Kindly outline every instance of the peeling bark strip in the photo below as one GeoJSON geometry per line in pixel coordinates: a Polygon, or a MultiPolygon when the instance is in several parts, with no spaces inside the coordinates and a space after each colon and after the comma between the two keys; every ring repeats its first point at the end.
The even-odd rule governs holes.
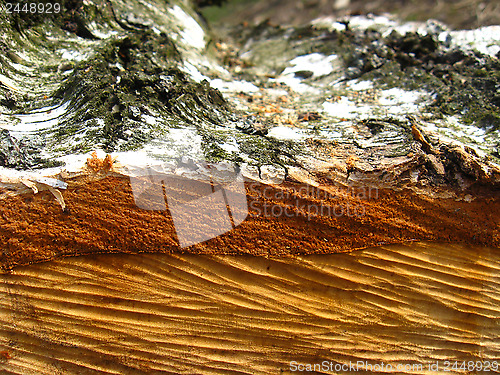
{"type": "Polygon", "coordinates": [[[0,200],[5,199],[10,196],[15,196],[21,194],[27,194],[30,190],[34,195],[42,191],[46,190],[50,191],[60,205],[63,211],[65,210],[66,206],[62,195],[59,189],[66,189],[67,185],[66,183],[57,179],[51,178],[33,176],[13,177],[0,176],[0,200]]]}

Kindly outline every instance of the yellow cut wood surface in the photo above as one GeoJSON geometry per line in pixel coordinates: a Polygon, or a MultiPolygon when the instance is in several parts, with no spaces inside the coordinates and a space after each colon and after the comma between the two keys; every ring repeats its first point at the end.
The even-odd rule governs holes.
{"type": "MultiPolygon", "coordinates": [[[[66,258],[19,268],[0,276],[0,373],[25,375],[38,374],[291,374],[297,367],[324,363],[343,364],[360,361],[367,366],[381,364],[406,367],[392,373],[430,374],[429,365],[439,361],[441,371],[446,361],[473,361],[484,364],[500,359],[500,249],[420,242],[409,245],[392,245],[338,254],[272,258],[249,256],[177,254],[100,255],[66,258]]],[[[483,373],[479,372],[449,367],[449,373],[483,373]]],[[[360,367],[358,373],[387,373],[387,371],[369,371],[360,367]]],[[[311,373],[348,373],[342,372],[316,371],[311,373]]]]}

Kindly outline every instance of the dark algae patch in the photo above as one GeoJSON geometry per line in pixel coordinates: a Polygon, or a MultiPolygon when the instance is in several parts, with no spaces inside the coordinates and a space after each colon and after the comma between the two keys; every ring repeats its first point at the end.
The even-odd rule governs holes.
{"type": "MultiPolygon", "coordinates": [[[[72,114],[69,123],[80,124],[100,118],[104,123],[95,134],[95,140],[108,152],[133,149],[141,146],[147,141],[162,134],[167,129],[154,125],[147,126],[141,119],[141,115],[153,115],[160,116],[171,125],[192,125],[202,121],[217,125],[225,125],[229,110],[221,94],[205,82],[195,83],[176,67],[183,60],[174,43],[165,35],[155,35],[149,31],[139,31],[131,35],[114,41],[97,51],[93,58],[77,66],[74,72],[61,86],[54,95],[62,101],[71,101],[72,114]]],[[[73,136],[62,132],[59,136],[73,136]]]]}
{"type": "Polygon", "coordinates": [[[383,87],[405,87],[409,89],[424,89],[434,94],[436,99],[429,108],[436,114],[461,115],[466,123],[492,130],[498,130],[500,125],[500,102],[499,98],[500,78],[500,61],[496,58],[474,51],[466,52],[456,48],[450,48],[446,43],[438,41],[437,34],[420,35],[415,33],[409,33],[402,35],[395,31],[383,38],[379,32],[372,30],[354,33],[348,30],[342,33],[341,40],[347,51],[341,54],[346,65],[348,78],[355,78],[372,80],[383,87]]]}

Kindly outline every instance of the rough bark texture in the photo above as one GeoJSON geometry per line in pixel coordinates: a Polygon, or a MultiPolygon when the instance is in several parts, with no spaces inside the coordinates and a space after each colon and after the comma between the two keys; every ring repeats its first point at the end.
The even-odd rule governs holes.
{"type": "Polygon", "coordinates": [[[6,125],[0,143],[0,164],[20,170],[19,175],[4,174],[0,181],[3,191],[1,236],[3,244],[2,269],[65,255],[104,252],[179,251],[169,214],[145,211],[135,207],[125,166],[114,168],[112,160],[104,170],[82,162],[80,171],[67,171],[64,164],[72,154],[85,153],[97,148],[123,158],[130,151],[144,150],[150,159],[178,164],[187,157],[198,157],[210,162],[229,161],[241,168],[250,183],[265,184],[275,193],[295,186],[310,186],[320,191],[380,190],[380,195],[366,202],[348,194],[330,200],[312,196],[270,200],[250,191],[246,193],[255,211],[243,225],[224,237],[188,249],[194,252],[271,254],[330,253],[379,244],[421,239],[453,241],[498,246],[498,189],[500,182],[497,148],[500,112],[495,88],[500,84],[498,58],[456,45],[451,33],[443,43],[446,26],[430,22],[403,34],[397,24],[357,18],[339,25],[332,21],[297,27],[284,27],[267,24],[234,26],[226,40],[212,43],[210,31],[193,10],[183,3],[152,2],[152,8],[138,2],[117,1],[101,3],[63,2],[61,13],[29,17],[24,13],[2,14],[3,36],[3,119],[6,125]],[[278,210],[305,200],[293,218],[262,213],[269,202],[278,210]],[[46,171],[53,180],[41,180],[26,168],[57,166],[61,168],[46,171]],[[483,142],[476,141],[461,130],[469,125],[483,132],[483,142]],[[351,206],[363,207],[363,215],[335,214],[351,206]],[[328,206],[328,214],[311,218],[309,210],[328,206]],[[277,173],[286,182],[281,186],[270,182],[269,173],[277,173]],[[66,191],[52,184],[68,184],[66,191]]]}

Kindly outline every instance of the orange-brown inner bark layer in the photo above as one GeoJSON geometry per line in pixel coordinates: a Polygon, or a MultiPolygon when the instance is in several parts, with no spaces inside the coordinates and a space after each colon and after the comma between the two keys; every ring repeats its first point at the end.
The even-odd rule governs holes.
{"type": "Polygon", "coordinates": [[[247,182],[246,186],[250,213],[245,221],[231,231],[202,243],[181,249],[178,244],[172,217],[168,210],[149,211],[139,208],[135,203],[129,179],[120,177],[108,177],[101,180],[73,185],[63,193],[69,212],[64,212],[49,192],[43,192],[35,195],[11,197],[0,201],[0,241],[2,248],[0,263],[3,271],[17,266],[51,259],[60,256],[113,252],[135,253],[140,252],[184,252],[214,254],[248,254],[276,256],[311,253],[333,253],[382,244],[418,240],[448,241],[499,247],[500,243],[499,226],[500,212],[497,193],[487,191],[471,192],[476,198],[469,203],[452,199],[434,199],[408,191],[398,192],[390,190],[340,191],[327,194],[316,189],[305,190],[304,186],[290,182],[277,187],[247,182]]]}

